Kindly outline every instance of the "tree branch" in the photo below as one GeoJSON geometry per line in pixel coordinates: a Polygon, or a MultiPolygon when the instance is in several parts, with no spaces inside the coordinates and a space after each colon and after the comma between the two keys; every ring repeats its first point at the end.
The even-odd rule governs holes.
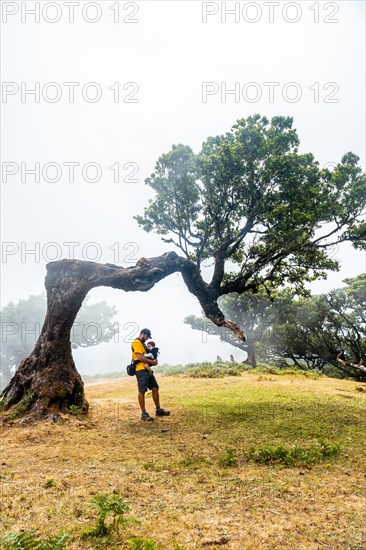
{"type": "Polygon", "coordinates": [[[348,366],[350,366],[360,370],[364,372],[366,372],[366,366],[363,365],[362,360],[360,363],[356,364],[349,361],[344,360],[342,357],[343,353],[344,355],[344,350],[341,350],[337,356],[337,361],[343,365],[348,366]]]}

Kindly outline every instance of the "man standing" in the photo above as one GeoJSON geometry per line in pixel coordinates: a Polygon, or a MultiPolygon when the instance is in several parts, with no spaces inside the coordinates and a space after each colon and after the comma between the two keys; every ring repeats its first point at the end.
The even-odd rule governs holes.
{"type": "Polygon", "coordinates": [[[170,411],[165,410],[160,407],[159,391],[159,387],[151,367],[158,364],[157,359],[150,359],[143,356],[150,351],[146,348],[145,343],[151,336],[151,331],[146,328],[141,330],[139,337],[134,340],[131,345],[132,351],[132,360],[135,361],[136,371],[136,376],[138,384],[138,399],[141,410],[141,420],[150,421],[154,420],[147,412],[145,408],[145,394],[148,389],[152,390],[152,395],[156,408],[156,416],[170,416],[170,411]]]}

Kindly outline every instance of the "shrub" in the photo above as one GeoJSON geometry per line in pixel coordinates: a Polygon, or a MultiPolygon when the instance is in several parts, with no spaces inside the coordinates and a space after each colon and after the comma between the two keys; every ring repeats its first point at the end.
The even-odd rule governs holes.
{"type": "Polygon", "coordinates": [[[217,361],[213,363],[206,362],[195,364],[188,365],[186,369],[184,374],[189,377],[198,378],[221,378],[227,376],[239,376],[246,370],[248,370],[248,366],[241,363],[217,361]]]}
{"type": "Polygon", "coordinates": [[[283,367],[278,366],[274,366],[262,363],[258,363],[255,369],[252,370],[253,373],[269,374],[280,375],[278,376],[289,375],[304,376],[308,378],[316,379],[320,377],[321,373],[315,370],[310,371],[306,371],[296,368],[292,366],[283,367]]]}
{"type": "Polygon", "coordinates": [[[219,459],[219,461],[220,465],[226,467],[237,466],[239,460],[235,457],[234,452],[232,448],[227,448],[226,451],[226,455],[223,457],[219,459]]]}
{"type": "Polygon", "coordinates": [[[43,486],[45,489],[53,487],[57,486],[56,485],[56,484],[55,480],[53,478],[47,479],[43,485],[43,486]]]}
{"type": "Polygon", "coordinates": [[[69,413],[74,416],[79,416],[81,415],[83,411],[82,411],[81,407],[74,405],[70,405],[69,409],[69,413]]]}
{"type": "Polygon", "coordinates": [[[341,447],[337,444],[332,444],[323,440],[319,440],[318,446],[306,448],[298,447],[286,448],[281,445],[274,447],[261,447],[257,449],[253,447],[249,448],[248,459],[261,464],[282,464],[289,467],[291,466],[312,465],[322,461],[327,458],[338,456],[341,447]]]}
{"type": "Polygon", "coordinates": [[[249,372],[255,374],[293,375],[302,376],[315,379],[322,375],[317,371],[303,371],[292,366],[286,366],[271,365],[259,362],[254,370],[249,364],[237,362],[216,361],[211,363],[210,362],[192,363],[185,365],[177,365],[173,366],[167,365],[160,366],[160,372],[171,376],[183,374],[184,376],[196,378],[220,378],[228,376],[240,376],[244,372],[249,372]]]}

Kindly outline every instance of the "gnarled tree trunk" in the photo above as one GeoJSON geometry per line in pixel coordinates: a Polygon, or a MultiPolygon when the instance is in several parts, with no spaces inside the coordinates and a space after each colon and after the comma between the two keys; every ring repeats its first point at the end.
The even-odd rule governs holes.
{"type": "Polygon", "coordinates": [[[47,292],[47,313],[41,333],[31,354],[22,361],[14,376],[2,393],[3,402],[6,409],[20,404],[22,414],[26,412],[28,419],[48,418],[55,421],[74,404],[85,412],[89,407],[85,398],[83,382],[75,367],[71,351],[70,332],[75,319],[85,297],[91,289],[100,286],[106,286],[127,291],[149,291],[158,281],[175,272],[181,271],[189,290],[197,296],[207,316],[218,325],[241,331],[234,323],[226,321],[216,302],[216,297],[212,296],[207,286],[198,275],[195,265],[172,251],[155,258],[141,258],[134,267],[124,268],[115,265],[75,260],[62,260],[48,264],[45,285],[47,292]]]}
{"type": "Polygon", "coordinates": [[[251,339],[250,338],[247,342],[246,350],[247,354],[247,359],[246,357],[245,363],[251,365],[252,368],[256,368],[256,356],[255,341],[251,339]]]}

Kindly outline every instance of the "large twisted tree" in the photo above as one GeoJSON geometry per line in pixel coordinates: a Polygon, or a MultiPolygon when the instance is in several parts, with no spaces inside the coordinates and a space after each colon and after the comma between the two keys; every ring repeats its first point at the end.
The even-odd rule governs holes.
{"type": "Polygon", "coordinates": [[[74,363],[71,350],[70,332],[78,312],[88,292],[93,288],[100,286],[106,286],[127,291],[148,291],[159,281],[172,273],[180,271],[189,289],[198,297],[206,314],[240,335],[241,331],[235,324],[225,320],[214,300],[205,301],[205,294],[197,277],[197,269],[195,265],[173,252],[169,252],[159,257],[147,259],[141,258],[135,266],[126,269],[112,264],[104,265],[92,262],[73,260],[64,260],[48,263],[45,284],[47,295],[47,313],[41,333],[31,354],[22,361],[14,376],[2,394],[3,406],[7,409],[22,402],[22,411],[27,408],[27,418],[43,418],[57,420],[62,412],[67,412],[73,404],[86,412],[88,407],[84,394],[83,383],[74,363]]]}
{"type": "Polygon", "coordinates": [[[33,395],[32,411],[39,415],[47,415],[49,410],[64,410],[72,404],[86,407],[81,380],[73,365],[69,338],[71,326],[84,297],[91,288],[102,285],[127,290],[148,290],[157,282],[174,271],[180,271],[188,288],[198,299],[206,316],[218,326],[225,326],[233,331],[239,339],[244,340],[244,334],[237,324],[226,319],[217,304],[218,297],[234,292],[241,294],[288,284],[301,292],[305,283],[326,275],[327,270],[338,270],[339,264],[332,256],[335,244],[348,241],[358,248],[366,248],[366,223],[364,219],[366,200],[366,179],[358,165],[358,156],[348,152],[333,170],[321,169],[311,153],[299,153],[299,139],[290,117],[275,117],[270,120],[256,115],[238,121],[227,134],[206,139],[197,155],[187,146],[179,145],[160,157],[153,173],[145,182],[157,193],[136,221],[147,231],[154,231],[163,236],[164,242],[177,246],[183,255],[169,253],[157,258],[139,261],[135,267],[128,269],[88,262],[62,261],[49,264],[46,285],[48,297],[48,310],[42,333],[32,354],[22,363],[10,385],[2,392],[10,405],[22,400],[26,389],[33,395]],[[207,279],[205,266],[212,267],[211,280],[207,279]]]}

